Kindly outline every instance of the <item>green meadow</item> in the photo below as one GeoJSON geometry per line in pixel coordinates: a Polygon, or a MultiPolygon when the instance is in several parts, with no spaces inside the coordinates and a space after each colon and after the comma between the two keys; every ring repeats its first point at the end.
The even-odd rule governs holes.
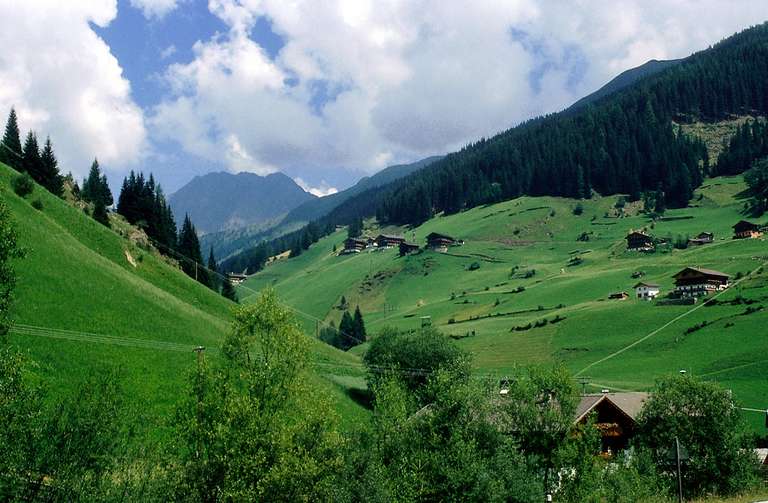
{"type": "MultiPolygon", "coordinates": [[[[153,434],[162,435],[180,397],[187,392],[187,376],[196,364],[194,346],[205,346],[207,358],[217,359],[218,349],[228,329],[234,304],[189,278],[173,263],[152,250],[143,248],[91,219],[81,210],[48,193],[39,186],[23,200],[9,188],[15,173],[0,164],[0,195],[10,210],[27,256],[15,262],[18,280],[12,312],[17,329],[9,335],[11,343],[21,348],[37,363],[40,377],[46,380],[56,396],[67,391],[89,373],[108,368],[118,369],[125,391],[125,398],[143,418],[142,424],[153,434]],[[37,199],[42,203],[42,210],[35,209],[31,203],[37,199]]],[[[334,397],[345,420],[350,424],[366,413],[349,395],[349,374],[360,375],[357,358],[313,340],[313,361],[328,377],[312,376],[318,387],[334,397]]],[[[113,219],[113,228],[126,229],[127,223],[113,219]]]]}
{"type": "MultiPolygon", "coordinates": [[[[682,370],[716,381],[731,389],[746,408],[765,409],[768,405],[768,331],[764,329],[768,316],[763,308],[768,300],[768,274],[763,267],[768,257],[768,246],[764,240],[731,240],[731,226],[742,217],[744,183],[740,177],[707,179],[687,208],[671,210],[655,221],[641,211],[637,202],[617,208],[618,197],[598,197],[584,201],[547,197],[525,197],[448,216],[438,216],[414,229],[378,228],[373,221],[367,223],[368,233],[395,232],[423,245],[429,232],[446,233],[466,242],[443,253],[427,251],[401,258],[395,248],[338,256],[347,232],[342,229],[323,239],[297,258],[277,261],[249,279],[240,289],[242,299],[271,284],[286,303],[298,310],[307,333],[316,333],[320,324],[341,319],[340,301],[343,295],[353,309],[358,304],[364,314],[369,335],[388,325],[403,328],[419,327],[425,317],[472,355],[477,376],[512,377],[521,364],[562,362],[590,389],[647,390],[657,377],[682,370]],[[673,275],[686,266],[698,266],[730,273],[735,284],[718,298],[717,305],[663,306],[633,299],[634,273],[642,273],[642,280],[660,283],[663,295],[673,290],[673,275]],[[706,231],[715,233],[715,243],[684,249],[660,247],[653,253],[627,252],[624,237],[632,229],[644,229],[656,237],[676,241],[706,231]],[[610,292],[629,292],[629,300],[607,300],[610,292]],[[573,212],[578,203],[584,208],[580,215],[573,212]]],[[[757,431],[764,429],[762,414],[745,413],[757,431]]],[[[361,357],[367,343],[349,351],[361,357]]],[[[352,378],[338,383],[360,384],[352,378]]]]}

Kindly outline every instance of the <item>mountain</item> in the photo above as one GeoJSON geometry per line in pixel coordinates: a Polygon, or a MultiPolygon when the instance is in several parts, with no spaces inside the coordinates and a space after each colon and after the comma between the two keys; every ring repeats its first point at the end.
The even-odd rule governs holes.
{"type": "Polygon", "coordinates": [[[420,170],[374,190],[368,190],[347,200],[312,225],[267,244],[262,252],[245,251],[232,265],[254,271],[263,266],[263,257],[289,250],[300,250],[340,225],[373,216],[384,224],[417,226],[438,214],[448,215],[525,195],[589,198],[596,194],[628,194],[631,201],[645,196],[655,198],[661,206],[675,208],[687,205],[693,192],[712,171],[714,162],[703,138],[682,132],[679,126],[689,123],[712,123],[742,116],[768,115],[768,64],[768,23],[744,31],[674,64],[650,65],[643,71],[632,72],[618,81],[624,87],[595,100],[590,105],[530,120],[490,138],[477,141],[456,152],[449,154],[420,170]]]}
{"type": "Polygon", "coordinates": [[[170,197],[170,205],[178,221],[183,221],[184,215],[188,213],[200,233],[208,233],[252,225],[262,225],[279,220],[287,213],[303,203],[316,199],[315,195],[310,194],[302,189],[289,177],[281,173],[276,173],[265,176],[248,173],[233,174],[225,172],[218,172],[196,177],[170,197]]]}
{"type": "Polygon", "coordinates": [[[582,108],[588,104],[597,102],[598,100],[621,90],[633,84],[640,79],[651,76],[664,70],[680,63],[684,59],[666,60],[657,60],[653,59],[637,67],[625,71],[620,74],[596,91],[580,99],[570,106],[567,110],[572,111],[582,108]]]}
{"type": "Polygon", "coordinates": [[[273,239],[300,228],[309,222],[323,217],[345,202],[366,191],[385,186],[390,183],[426,167],[442,158],[442,156],[432,156],[413,163],[390,166],[369,177],[362,178],[352,187],[328,196],[308,200],[289,211],[286,216],[277,222],[262,222],[240,228],[221,231],[204,235],[201,239],[201,245],[203,249],[213,248],[217,257],[225,259],[241,250],[247,249],[254,246],[262,241],[273,239]]]}

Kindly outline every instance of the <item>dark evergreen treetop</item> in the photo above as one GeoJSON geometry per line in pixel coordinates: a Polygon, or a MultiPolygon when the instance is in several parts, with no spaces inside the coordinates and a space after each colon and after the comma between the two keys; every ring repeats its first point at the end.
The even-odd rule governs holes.
{"type": "Polygon", "coordinates": [[[39,183],[48,189],[52,193],[58,196],[63,196],[63,178],[60,173],[58,167],[58,162],[55,156],[50,138],[48,136],[41,154],[41,167],[39,183]]]}
{"type": "Polygon", "coordinates": [[[180,257],[180,264],[183,271],[188,275],[204,285],[209,285],[209,279],[204,266],[201,254],[199,241],[196,230],[188,215],[186,215],[178,238],[177,250],[180,257]]]}
{"type": "Polygon", "coordinates": [[[125,217],[128,222],[144,229],[148,236],[164,247],[163,254],[176,247],[176,226],[173,214],[160,185],[156,184],[153,175],[149,175],[149,180],[145,180],[143,173],[136,174],[132,170],[130,175],[123,180],[121,191],[118,198],[117,212],[125,217]]]}
{"type": "Polygon", "coordinates": [[[29,173],[32,178],[39,182],[41,178],[42,164],[39,146],[36,135],[32,130],[26,136],[22,152],[22,161],[21,165],[22,171],[29,173]]]}
{"type": "Polygon", "coordinates": [[[22,169],[22,148],[18,123],[17,115],[14,108],[11,109],[6,125],[4,134],[0,148],[0,161],[1,161],[19,171],[22,169]]]}
{"type": "Polygon", "coordinates": [[[100,203],[107,207],[111,206],[114,202],[112,194],[107,181],[106,175],[102,173],[97,159],[94,159],[90,169],[88,177],[84,181],[81,190],[81,196],[83,200],[94,203],[100,203]]]}

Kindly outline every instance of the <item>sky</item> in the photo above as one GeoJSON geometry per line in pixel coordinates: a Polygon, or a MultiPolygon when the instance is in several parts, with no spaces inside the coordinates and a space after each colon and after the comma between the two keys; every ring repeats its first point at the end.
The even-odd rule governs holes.
{"type": "Polygon", "coordinates": [[[22,132],[33,130],[52,139],[62,170],[82,179],[96,157],[115,188],[130,170],[151,172],[170,194],[194,177],[211,171],[250,172],[262,175],[281,171],[315,195],[334,193],[387,166],[449,152],[538,115],[557,111],[596,89],[621,72],[652,59],[680,58],[705,48],[738,31],[768,20],[768,3],[764,0],[471,0],[66,0],[0,0],[0,47],[0,116],[16,107],[22,132]]]}

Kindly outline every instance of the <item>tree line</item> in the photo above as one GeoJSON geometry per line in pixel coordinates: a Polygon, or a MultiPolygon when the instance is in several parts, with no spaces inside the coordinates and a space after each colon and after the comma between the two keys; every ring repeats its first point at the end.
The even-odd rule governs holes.
{"type": "MultiPolygon", "coordinates": [[[[338,225],[349,225],[361,218],[375,216],[381,223],[417,226],[441,211],[447,214],[524,195],[590,198],[593,191],[604,195],[627,193],[632,201],[650,193],[656,200],[663,195],[663,207],[684,207],[705,176],[724,173],[738,164],[740,172],[747,169],[754,158],[745,163],[741,154],[731,163],[726,152],[720,160],[709,159],[703,140],[685,134],[673,124],[696,120],[715,121],[738,115],[764,115],[768,110],[768,89],[764,84],[768,76],[768,24],[761,24],[731,37],[657,74],[645,78],[626,88],[581,108],[533,119],[489,139],[481,139],[417,172],[383,187],[369,190],[346,201],[313,225],[328,234],[338,225]]],[[[305,234],[300,230],[262,247],[272,252],[294,249],[305,234]]],[[[230,260],[253,271],[258,270],[262,265],[250,250],[230,260]]],[[[751,136],[761,126],[749,125],[751,136]]]]}

